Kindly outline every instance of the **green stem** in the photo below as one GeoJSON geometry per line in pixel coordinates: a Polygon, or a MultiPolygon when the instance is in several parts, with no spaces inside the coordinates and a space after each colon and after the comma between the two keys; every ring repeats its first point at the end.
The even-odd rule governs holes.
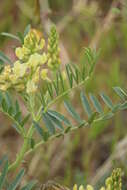
{"type": "MultiPolygon", "coordinates": [[[[47,141],[45,141],[43,140],[37,143],[34,147],[34,149],[30,149],[25,153],[25,157],[26,156],[37,149],[39,147],[43,144],[50,141],[55,139],[56,138],[65,134],[67,133],[65,132],[61,132],[59,133],[58,133],[54,135],[53,135],[47,139],[49,140],[47,141]]],[[[89,123],[85,121],[84,122],[77,126],[70,128],[69,132],[74,131],[82,127],[85,127],[89,125],[89,123]]]]}
{"type": "MultiPolygon", "coordinates": [[[[14,170],[20,165],[25,155],[29,154],[33,149],[29,149],[28,151],[29,142],[29,138],[30,140],[32,136],[34,131],[34,126],[32,125],[29,129],[27,134],[24,140],[24,142],[20,152],[17,157],[14,163],[12,163],[9,167],[9,171],[14,170]]],[[[74,89],[78,87],[79,86],[80,86],[90,78],[88,77],[83,81],[82,81],[77,85],[76,85],[72,88],[70,88],[60,95],[50,102],[45,109],[45,111],[52,105],[61,98],[65,95],[71,92],[73,88],[74,89]]],[[[33,115],[34,120],[38,121],[40,119],[39,116],[42,108],[40,108],[36,116],[35,118],[35,116],[33,112],[31,113],[33,113],[32,117],[33,115]]],[[[70,131],[72,131],[78,129],[80,127],[85,125],[85,126],[89,124],[85,122],[80,125],[82,126],[78,126],[70,129],[70,131]]],[[[48,141],[56,138],[58,136],[63,134],[60,133],[58,134],[56,134],[52,136],[48,139],[48,141]]],[[[45,143],[45,141],[42,141],[40,142],[35,145],[34,150],[36,149],[41,145],[45,143]]],[[[33,111],[33,104],[31,107],[32,111],[33,111]]]]}
{"type": "Polygon", "coordinates": [[[25,137],[24,142],[20,152],[17,156],[16,160],[14,161],[16,162],[14,162],[10,165],[8,170],[11,171],[11,170],[15,170],[21,163],[28,148],[29,144],[29,140],[32,136],[34,131],[34,127],[32,124],[28,131],[26,138],[25,137]]]}

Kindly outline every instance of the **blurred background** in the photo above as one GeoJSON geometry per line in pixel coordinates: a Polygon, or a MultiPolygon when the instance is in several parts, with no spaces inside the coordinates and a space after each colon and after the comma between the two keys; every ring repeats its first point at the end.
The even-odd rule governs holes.
{"type": "MultiPolygon", "coordinates": [[[[95,47],[102,50],[93,77],[87,84],[85,88],[87,93],[93,92],[97,95],[99,92],[104,91],[115,101],[117,98],[112,89],[113,86],[120,86],[126,89],[127,71],[127,1],[125,0],[71,0],[27,0],[0,0],[1,7],[0,14],[0,32],[9,32],[15,34],[18,32],[23,32],[26,25],[30,24],[37,29],[42,31],[44,36],[47,38],[48,31],[53,22],[55,24],[60,36],[60,41],[62,65],[71,61],[77,64],[84,61],[82,54],[83,47],[95,47]]],[[[48,143],[40,148],[35,152],[25,158],[24,165],[27,171],[26,181],[34,178],[38,179],[40,183],[44,183],[48,180],[54,180],[71,188],[75,183],[80,184],[92,183],[97,188],[101,186],[106,176],[108,176],[112,169],[116,167],[121,167],[124,172],[124,185],[123,189],[127,188],[127,121],[126,110],[115,115],[114,119],[104,122],[100,122],[89,128],[79,130],[64,137],[48,143]]],[[[9,159],[13,161],[21,145],[22,140],[16,132],[11,126],[12,124],[5,116],[0,113],[0,157],[4,154],[9,153],[9,159]]],[[[11,39],[0,36],[0,50],[4,51],[12,60],[16,60],[14,53],[14,47],[19,45],[18,43],[11,39]]],[[[79,101],[79,90],[71,94],[73,103],[79,112],[80,114],[82,112],[79,101]]],[[[60,102],[57,106],[58,111],[63,109],[60,102]]]]}

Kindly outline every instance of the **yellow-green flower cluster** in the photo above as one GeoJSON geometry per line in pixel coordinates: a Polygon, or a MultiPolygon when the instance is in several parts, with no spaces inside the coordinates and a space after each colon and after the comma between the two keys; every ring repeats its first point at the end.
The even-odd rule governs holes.
{"type": "MultiPolygon", "coordinates": [[[[121,178],[122,176],[122,172],[120,168],[116,168],[118,169],[113,170],[112,175],[106,179],[105,184],[105,188],[104,186],[99,189],[101,190],[122,190],[122,182],[121,178]]],[[[87,186],[85,189],[83,185],[80,185],[78,189],[78,186],[75,184],[73,188],[73,190],[94,190],[94,189],[91,185],[87,185],[87,186]]]]}
{"type": "Polygon", "coordinates": [[[106,179],[106,184],[105,182],[106,188],[103,190],[122,190],[122,181],[121,176],[122,178],[122,172],[120,168],[115,169],[117,170],[113,170],[111,177],[110,177],[106,179]]]}
{"type": "Polygon", "coordinates": [[[42,36],[41,32],[38,31],[34,29],[31,29],[29,33],[26,35],[24,39],[24,43],[22,47],[20,47],[16,48],[16,55],[18,58],[19,59],[23,61],[23,62],[28,60],[30,55],[31,55],[42,50],[43,49],[45,44],[45,40],[42,37],[42,36]]]}
{"type": "Polygon", "coordinates": [[[45,53],[44,48],[45,45],[45,41],[43,37],[42,38],[42,33],[34,29],[31,29],[25,37],[24,42],[21,47],[17,47],[15,51],[15,53],[18,59],[12,66],[8,65],[6,65],[0,74],[0,90],[6,91],[7,90],[11,88],[15,89],[17,91],[22,91],[29,94],[31,93],[35,93],[37,91],[40,79],[51,81],[48,77],[48,75],[49,71],[55,68],[57,68],[60,63],[59,57],[58,40],[58,35],[54,26],[53,28],[52,26],[50,36],[48,42],[48,53],[45,53]]]}
{"type": "Polygon", "coordinates": [[[35,30],[31,30],[26,36],[24,39],[24,44],[20,47],[16,48],[16,54],[19,59],[11,66],[10,65],[6,65],[0,75],[0,90],[6,91],[7,89],[12,88],[16,90],[16,91],[20,91],[24,90],[27,93],[33,93],[37,90],[40,77],[45,80],[48,80],[47,74],[48,70],[42,67],[47,61],[47,56],[45,52],[44,51],[40,53],[40,50],[42,50],[44,46],[45,42],[40,33],[35,30]]]}
{"type": "Polygon", "coordinates": [[[59,66],[61,62],[60,59],[60,55],[59,57],[60,50],[58,46],[58,41],[59,37],[55,27],[54,25],[51,29],[50,34],[48,40],[48,64],[49,68],[53,69],[51,70],[56,70],[59,66]]]}

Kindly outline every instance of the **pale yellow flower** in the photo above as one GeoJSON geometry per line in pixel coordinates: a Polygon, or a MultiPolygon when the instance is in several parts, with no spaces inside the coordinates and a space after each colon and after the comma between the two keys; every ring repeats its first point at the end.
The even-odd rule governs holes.
{"type": "Polygon", "coordinates": [[[3,72],[0,74],[0,82],[5,82],[5,81],[10,79],[11,69],[10,65],[6,65],[4,68],[3,72]]]}
{"type": "Polygon", "coordinates": [[[35,53],[31,55],[28,62],[27,61],[28,66],[33,67],[31,68],[35,68],[40,65],[45,63],[47,61],[47,57],[45,53],[44,53],[41,55],[37,53],[35,53]]]}
{"type": "Polygon", "coordinates": [[[45,45],[45,40],[42,38],[40,41],[39,45],[40,49],[43,49],[45,45]]]}
{"type": "Polygon", "coordinates": [[[10,83],[7,83],[0,85],[0,90],[5,91],[10,87],[10,83]]]}
{"type": "Polygon", "coordinates": [[[25,63],[21,64],[20,61],[17,61],[14,63],[13,72],[16,77],[16,78],[23,77],[25,74],[27,69],[27,65],[25,63]]]}
{"type": "Polygon", "coordinates": [[[45,45],[45,41],[42,36],[42,33],[40,31],[33,29],[31,29],[29,33],[25,36],[24,41],[24,46],[28,48],[28,49],[32,49],[33,52],[37,52],[43,49],[44,45],[45,45]]]}
{"type": "Polygon", "coordinates": [[[46,81],[50,82],[52,81],[48,78],[47,73],[48,75],[48,69],[43,69],[41,72],[41,78],[44,80],[48,80],[46,81]]]}
{"type": "Polygon", "coordinates": [[[39,81],[39,76],[40,68],[39,66],[32,77],[32,81],[35,83],[38,83],[39,81]]]}
{"type": "Polygon", "coordinates": [[[49,68],[53,68],[52,63],[52,59],[50,57],[48,60],[48,66],[49,68]]]}
{"type": "Polygon", "coordinates": [[[21,47],[17,47],[19,48],[16,48],[15,53],[16,55],[20,60],[24,58],[24,53],[22,48],[21,47]]]}
{"type": "Polygon", "coordinates": [[[106,190],[105,187],[101,187],[100,190],[106,190]]]}
{"type": "Polygon", "coordinates": [[[25,89],[25,88],[24,84],[19,84],[14,86],[16,90],[20,92],[21,91],[25,89]]]}
{"type": "Polygon", "coordinates": [[[79,188],[79,190],[84,190],[84,189],[83,185],[80,185],[79,188]]]}
{"type": "Polygon", "coordinates": [[[23,45],[22,50],[23,54],[25,55],[29,55],[31,53],[30,49],[29,49],[24,46],[23,45]]]}
{"type": "Polygon", "coordinates": [[[91,185],[87,185],[86,190],[94,190],[94,189],[91,185]]]}
{"type": "Polygon", "coordinates": [[[35,93],[37,90],[37,85],[31,80],[30,79],[27,83],[26,91],[28,94],[33,93],[35,93]]]}
{"type": "Polygon", "coordinates": [[[78,187],[76,183],[73,187],[73,190],[78,190],[78,187]]]}

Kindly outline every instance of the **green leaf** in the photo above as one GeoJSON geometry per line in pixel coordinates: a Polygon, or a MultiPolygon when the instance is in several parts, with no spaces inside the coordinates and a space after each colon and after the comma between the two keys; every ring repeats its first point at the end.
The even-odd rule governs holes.
{"type": "Polygon", "coordinates": [[[24,126],[26,124],[30,117],[30,114],[27,114],[24,118],[21,123],[21,126],[24,126]]]}
{"type": "Polygon", "coordinates": [[[70,131],[71,127],[67,127],[65,130],[65,133],[68,133],[70,131]]]}
{"type": "Polygon", "coordinates": [[[2,156],[2,158],[0,160],[0,167],[3,163],[3,162],[8,160],[7,155],[6,155],[2,156]]]}
{"type": "Polygon", "coordinates": [[[55,134],[55,127],[51,119],[46,113],[42,113],[42,118],[44,122],[46,127],[48,130],[50,134],[55,134]]]}
{"type": "Polygon", "coordinates": [[[16,113],[20,111],[20,107],[18,101],[16,99],[15,106],[15,113],[16,113]]]}
{"type": "Polygon", "coordinates": [[[71,122],[63,115],[60,113],[53,110],[48,110],[48,113],[57,119],[61,122],[64,122],[66,124],[64,125],[71,126],[72,126],[71,122]]]}
{"type": "Polygon", "coordinates": [[[24,169],[21,169],[19,173],[17,175],[15,179],[9,186],[8,190],[15,190],[21,181],[22,178],[24,174],[24,169]]]}
{"type": "Polygon", "coordinates": [[[81,79],[81,73],[77,65],[75,64],[71,64],[72,68],[73,66],[74,72],[73,76],[74,78],[76,83],[78,84],[79,82],[80,77],[81,79]]]}
{"type": "Polygon", "coordinates": [[[40,94],[40,99],[43,105],[44,108],[46,106],[46,102],[43,91],[41,91],[40,94]]]}
{"type": "Polygon", "coordinates": [[[14,119],[20,123],[21,121],[21,112],[20,111],[18,112],[14,115],[14,119]]]}
{"type": "Polygon", "coordinates": [[[113,104],[111,100],[108,96],[103,93],[100,94],[100,95],[106,105],[111,109],[113,109],[113,104]]]}
{"type": "Polygon", "coordinates": [[[44,130],[43,140],[46,141],[47,141],[50,135],[49,132],[45,131],[44,130]]]}
{"type": "Polygon", "coordinates": [[[88,116],[89,117],[91,117],[92,113],[92,111],[88,101],[86,97],[82,91],[80,95],[83,106],[84,109],[88,116]]]}
{"type": "Polygon", "coordinates": [[[4,36],[9,37],[13,39],[15,39],[19,41],[20,41],[20,40],[17,36],[10,33],[4,32],[2,32],[1,35],[4,36]]]}
{"type": "Polygon", "coordinates": [[[32,189],[37,183],[38,182],[34,180],[34,181],[29,182],[28,184],[24,186],[21,190],[32,190],[32,189]]]}
{"type": "Polygon", "coordinates": [[[47,83],[47,89],[49,94],[52,99],[53,99],[53,88],[51,83],[47,83]]]}
{"type": "Polygon", "coordinates": [[[75,110],[71,104],[67,101],[64,101],[64,105],[66,109],[70,114],[77,122],[82,123],[82,121],[79,115],[75,110]]]}
{"type": "Polygon", "coordinates": [[[103,120],[107,120],[111,119],[114,115],[111,111],[110,113],[108,113],[101,117],[102,122],[103,120]]]}
{"type": "Polygon", "coordinates": [[[35,128],[41,137],[43,137],[44,132],[42,128],[41,128],[37,122],[33,121],[33,124],[35,128]]]}
{"type": "Polygon", "coordinates": [[[57,81],[59,80],[56,81],[52,81],[54,82],[52,83],[56,92],[56,95],[59,95],[59,85],[57,81]]]}
{"type": "Polygon", "coordinates": [[[114,106],[112,110],[113,114],[114,113],[121,109],[121,103],[119,103],[115,105],[114,106]]]}
{"type": "Polygon", "coordinates": [[[30,140],[30,146],[33,150],[34,149],[35,143],[35,141],[32,137],[30,140]]]}
{"type": "Polygon", "coordinates": [[[21,34],[23,33],[17,32],[17,34],[22,45],[23,43],[24,45],[24,36],[21,34]]]}
{"type": "Polygon", "coordinates": [[[85,48],[85,54],[88,60],[88,63],[91,64],[93,60],[92,56],[92,52],[90,48],[85,48]]]}
{"type": "Polygon", "coordinates": [[[83,81],[85,80],[86,76],[86,67],[83,65],[81,76],[83,81]]]}
{"type": "Polygon", "coordinates": [[[4,184],[6,176],[8,169],[8,160],[6,160],[4,167],[2,171],[2,173],[0,177],[0,190],[2,190],[2,188],[4,184]]]}
{"type": "Polygon", "coordinates": [[[11,60],[1,51],[0,52],[0,60],[1,60],[6,63],[12,64],[11,60]]]}
{"type": "Polygon", "coordinates": [[[73,80],[72,73],[71,73],[69,68],[69,64],[67,64],[66,67],[66,71],[68,78],[70,87],[72,88],[73,84],[73,80]]]}
{"type": "Polygon", "coordinates": [[[12,116],[13,116],[14,112],[14,110],[12,106],[10,106],[8,110],[8,114],[12,116]]]}
{"type": "Polygon", "coordinates": [[[28,24],[25,29],[24,32],[24,37],[28,34],[31,28],[31,26],[32,25],[28,24]]]}
{"type": "Polygon", "coordinates": [[[12,101],[10,96],[8,92],[6,92],[4,97],[5,97],[6,102],[8,106],[8,108],[12,106],[12,101]]]}
{"type": "Polygon", "coordinates": [[[62,87],[63,92],[65,90],[64,86],[64,82],[63,77],[60,70],[59,69],[58,76],[60,80],[60,83],[62,87]]]}
{"type": "Polygon", "coordinates": [[[97,112],[96,112],[92,113],[92,114],[88,120],[88,123],[91,124],[92,124],[95,119],[97,115],[97,112]]]}
{"type": "Polygon", "coordinates": [[[8,111],[8,107],[6,102],[5,99],[3,99],[1,104],[3,105],[1,105],[4,112],[7,112],[8,111]]]}
{"type": "MultiPolygon", "coordinates": [[[[66,65],[68,66],[68,68],[70,75],[72,79],[70,80],[74,79],[76,83],[78,83],[76,75],[73,71],[73,70],[70,64],[66,65]]],[[[73,82],[73,81],[72,80],[72,82],[73,82]]]]}
{"type": "Polygon", "coordinates": [[[121,103],[120,110],[124,110],[127,109],[127,102],[126,102],[122,104],[121,103]]]}
{"type": "Polygon", "coordinates": [[[61,123],[58,119],[51,115],[49,114],[51,113],[47,112],[48,115],[56,127],[62,130],[64,129],[61,123]]]}
{"type": "Polygon", "coordinates": [[[93,105],[98,113],[103,113],[103,111],[100,103],[96,97],[94,95],[90,94],[90,98],[92,103],[93,103],[93,105]]]}
{"type": "Polygon", "coordinates": [[[119,97],[124,101],[127,99],[127,94],[124,90],[119,87],[113,87],[114,90],[119,97]]]}

